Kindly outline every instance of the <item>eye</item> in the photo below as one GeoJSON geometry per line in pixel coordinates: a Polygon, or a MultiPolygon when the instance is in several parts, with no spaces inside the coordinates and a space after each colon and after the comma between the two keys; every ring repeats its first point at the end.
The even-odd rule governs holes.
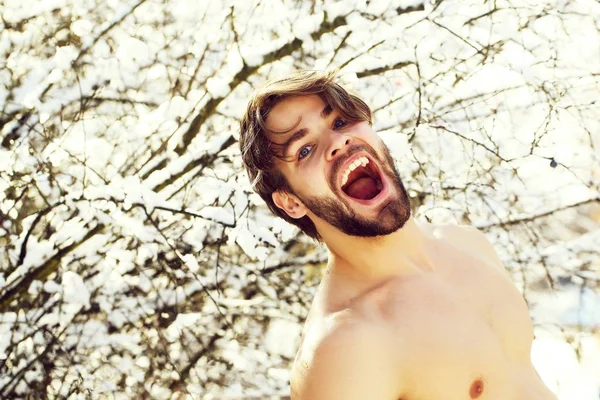
{"type": "Polygon", "coordinates": [[[306,157],[310,152],[310,146],[304,146],[300,151],[298,157],[298,159],[302,159],[306,157]]]}
{"type": "Polygon", "coordinates": [[[341,118],[336,118],[334,122],[333,127],[334,129],[338,129],[346,125],[346,120],[341,118]]]}

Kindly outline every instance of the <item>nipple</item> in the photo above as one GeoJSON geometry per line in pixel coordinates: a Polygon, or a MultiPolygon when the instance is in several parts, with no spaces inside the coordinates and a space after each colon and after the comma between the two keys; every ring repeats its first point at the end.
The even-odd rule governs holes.
{"type": "Polygon", "coordinates": [[[474,399],[479,397],[483,392],[484,388],[484,384],[482,380],[478,379],[476,380],[475,380],[471,386],[470,391],[470,395],[471,399],[474,399]]]}

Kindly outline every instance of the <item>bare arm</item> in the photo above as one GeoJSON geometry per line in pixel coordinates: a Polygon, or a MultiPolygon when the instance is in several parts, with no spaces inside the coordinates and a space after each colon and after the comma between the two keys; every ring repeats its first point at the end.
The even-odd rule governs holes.
{"type": "Polygon", "coordinates": [[[309,364],[297,368],[292,379],[292,400],[330,400],[334,399],[355,400],[397,400],[401,394],[401,382],[402,378],[394,354],[398,354],[396,349],[387,344],[381,333],[372,327],[361,326],[338,330],[324,339],[315,352],[313,357],[309,364]]]}

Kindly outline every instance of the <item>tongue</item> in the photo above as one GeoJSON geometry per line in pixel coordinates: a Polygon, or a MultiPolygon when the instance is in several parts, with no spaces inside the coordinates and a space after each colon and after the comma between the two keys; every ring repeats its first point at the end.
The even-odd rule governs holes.
{"type": "Polygon", "coordinates": [[[350,196],[354,198],[365,200],[371,199],[375,197],[379,192],[376,181],[372,178],[368,176],[354,180],[346,189],[345,187],[345,192],[350,196]]]}

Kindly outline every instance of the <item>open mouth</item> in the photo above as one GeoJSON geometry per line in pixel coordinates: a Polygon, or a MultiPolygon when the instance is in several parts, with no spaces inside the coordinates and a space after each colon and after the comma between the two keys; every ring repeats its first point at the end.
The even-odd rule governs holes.
{"type": "Polygon", "coordinates": [[[350,164],[343,173],[341,184],[342,191],[351,198],[359,200],[370,200],[376,197],[383,189],[382,177],[379,170],[371,160],[365,156],[361,156],[350,164]]]}

